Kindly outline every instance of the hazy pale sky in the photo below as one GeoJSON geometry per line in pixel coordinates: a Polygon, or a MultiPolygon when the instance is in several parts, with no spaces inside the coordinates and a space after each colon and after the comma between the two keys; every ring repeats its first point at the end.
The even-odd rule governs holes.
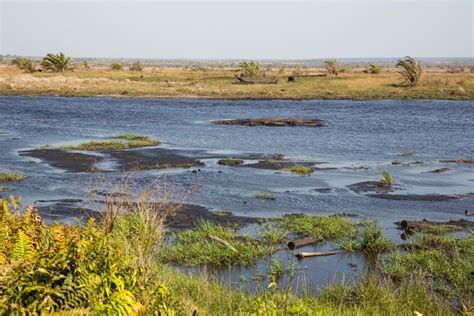
{"type": "Polygon", "coordinates": [[[225,59],[230,58],[282,59],[364,57],[393,57],[409,55],[420,57],[473,57],[473,0],[426,1],[422,0],[387,0],[279,1],[185,1],[90,1],[52,0],[46,1],[0,0],[0,54],[42,56],[49,52],[61,51],[74,57],[179,58],[225,59]]]}

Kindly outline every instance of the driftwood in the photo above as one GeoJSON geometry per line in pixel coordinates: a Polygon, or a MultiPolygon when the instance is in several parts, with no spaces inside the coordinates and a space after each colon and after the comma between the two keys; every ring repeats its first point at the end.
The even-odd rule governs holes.
{"type": "Polygon", "coordinates": [[[465,213],[466,216],[474,216],[474,210],[466,210],[465,213]]]}
{"type": "Polygon", "coordinates": [[[230,249],[235,252],[238,252],[230,243],[225,240],[222,239],[218,237],[213,235],[209,235],[208,237],[213,240],[218,242],[224,245],[230,249]]]}
{"type": "Polygon", "coordinates": [[[340,253],[336,251],[331,251],[329,252],[298,252],[295,256],[301,259],[304,258],[308,257],[325,256],[329,256],[334,255],[340,253]]]}
{"type": "Polygon", "coordinates": [[[307,238],[291,241],[287,244],[289,249],[292,250],[310,244],[320,241],[320,239],[318,238],[313,237],[309,237],[307,238]]]}
{"type": "Polygon", "coordinates": [[[278,82],[278,80],[277,79],[267,80],[260,80],[256,81],[248,80],[242,77],[236,77],[236,79],[240,82],[238,83],[247,84],[277,84],[278,82]]]}

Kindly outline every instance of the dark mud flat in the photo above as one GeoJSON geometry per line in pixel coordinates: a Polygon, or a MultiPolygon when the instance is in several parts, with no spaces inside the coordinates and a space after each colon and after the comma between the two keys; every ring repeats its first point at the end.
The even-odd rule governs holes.
{"type": "MultiPolygon", "coordinates": [[[[227,226],[242,226],[254,223],[258,223],[258,218],[236,216],[229,214],[219,216],[211,212],[205,207],[194,204],[176,204],[175,210],[167,215],[165,225],[171,229],[188,229],[196,227],[202,221],[208,221],[217,224],[227,226]]],[[[46,220],[51,222],[74,218],[86,221],[90,218],[94,218],[98,220],[102,219],[102,214],[99,212],[90,208],[84,207],[84,201],[79,199],[63,199],[59,200],[39,200],[35,201],[35,207],[46,220]]],[[[103,203],[103,201],[96,201],[98,204],[103,203]]]]}
{"type": "Polygon", "coordinates": [[[283,127],[299,126],[312,127],[320,127],[324,126],[322,120],[314,118],[297,118],[299,117],[291,118],[262,117],[264,118],[254,118],[238,119],[218,120],[213,122],[214,124],[223,125],[251,126],[260,126],[283,127]]]}
{"type": "Polygon", "coordinates": [[[464,195],[451,195],[429,194],[422,195],[412,194],[397,194],[379,193],[377,194],[367,194],[366,196],[377,198],[390,200],[405,201],[446,201],[465,198],[474,198],[474,195],[470,194],[464,195]]]}
{"type": "Polygon", "coordinates": [[[113,159],[117,161],[120,170],[129,171],[176,168],[189,168],[195,166],[201,166],[205,165],[197,159],[192,158],[179,154],[178,150],[159,148],[148,149],[119,151],[109,151],[107,152],[113,159]]]}
{"type": "Polygon", "coordinates": [[[379,194],[388,194],[389,192],[393,192],[393,186],[386,186],[381,183],[382,182],[376,181],[364,181],[366,182],[361,182],[349,185],[347,187],[354,192],[357,193],[373,192],[379,194]]]}
{"type": "MultiPolygon", "coordinates": [[[[100,154],[104,154],[110,156],[119,165],[118,169],[124,171],[130,171],[171,168],[188,168],[194,166],[201,166],[203,165],[199,160],[182,155],[176,150],[160,148],[154,148],[150,149],[123,150],[105,151],[99,151],[100,154]]],[[[32,149],[34,150],[23,151],[19,152],[20,156],[25,156],[37,158],[50,165],[57,168],[63,169],[69,172],[91,172],[96,171],[95,164],[106,160],[106,156],[98,156],[84,153],[53,149],[32,149]]]]}
{"type": "Polygon", "coordinates": [[[53,167],[63,169],[69,172],[90,172],[94,170],[94,164],[102,161],[103,157],[89,154],[74,152],[70,152],[62,150],[52,149],[32,149],[34,150],[20,151],[19,154],[21,156],[25,156],[30,157],[37,158],[53,167]]]}

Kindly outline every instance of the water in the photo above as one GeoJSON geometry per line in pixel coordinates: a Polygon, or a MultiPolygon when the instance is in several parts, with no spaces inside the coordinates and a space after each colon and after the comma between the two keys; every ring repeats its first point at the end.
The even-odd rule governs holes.
{"type": "MultiPolygon", "coordinates": [[[[144,171],[137,174],[141,181],[146,182],[159,176],[172,180],[179,191],[194,185],[198,186],[198,191],[188,197],[188,201],[214,209],[223,209],[239,215],[262,217],[280,216],[286,213],[330,214],[343,212],[378,219],[394,239],[399,233],[392,223],[397,220],[425,218],[442,221],[463,218],[464,209],[474,209],[474,198],[456,199],[442,202],[428,201],[404,201],[379,199],[352,192],[346,186],[354,183],[378,179],[382,166],[391,173],[398,188],[394,194],[466,194],[474,192],[473,164],[443,164],[440,160],[474,156],[474,101],[468,101],[273,101],[173,100],[154,100],[102,98],[0,97],[0,170],[21,170],[28,178],[20,183],[8,185],[29,204],[39,199],[85,198],[91,175],[83,173],[68,173],[27,157],[20,157],[17,151],[45,145],[61,145],[96,139],[124,132],[135,132],[161,139],[163,147],[199,150],[203,152],[235,155],[249,153],[275,154],[280,153],[292,159],[326,163],[319,166],[337,169],[316,171],[308,177],[250,168],[235,168],[217,165],[217,159],[208,158],[202,160],[206,165],[197,174],[186,170],[144,171]],[[322,128],[289,127],[285,128],[226,126],[215,125],[210,122],[217,119],[258,117],[265,116],[286,117],[293,116],[318,117],[327,124],[322,128]],[[255,199],[256,192],[268,192],[277,197],[275,201],[255,199]],[[424,161],[423,165],[402,166],[390,164],[395,160],[406,161],[424,161]],[[443,174],[425,173],[447,165],[452,170],[443,174]],[[416,156],[405,158],[397,155],[406,150],[412,150],[416,156]],[[314,188],[332,188],[330,193],[317,193],[314,188]]],[[[324,267],[340,267],[323,274],[326,279],[347,269],[341,267],[353,259],[342,260],[343,264],[334,264],[338,257],[324,259],[314,258],[315,262],[329,261],[324,267]]],[[[113,162],[105,162],[103,167],[113,167],[113,162]]],[[[121,173],[115,172],[107,175],[119,177],[121,173]]],[[[321,281],[317,276],[312,281],[321,281]]]]}

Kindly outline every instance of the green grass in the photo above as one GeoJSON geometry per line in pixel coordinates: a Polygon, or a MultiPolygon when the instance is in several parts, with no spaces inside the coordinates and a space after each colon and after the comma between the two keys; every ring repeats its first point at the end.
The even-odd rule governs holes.
{"type": "Polygon", "coordinates": [[[314,237],[320,239],[321,241],[340,240],[354,236],[357,231],[356,225],[351,223],[347,217],[341,216],[330,216],[326,217],[320,216],[312,216],[304,214],[300,214],[296,215],[285,215],[278,224],[282,228],[293,234],[305,237],[314,237]]]}
{"type": "Polygon", "coordinates": [[[146,140],[150,139],[149,137],[136,133],[125,133],[121,134],[115,135],[110,136],[110,138],[115,139],[136,140],[146,140]]]}
{"type": "Polygon", "coordinates": [[[295,165],[295,166],[284,168],[280,170],[286,171],[297,174],[302,175],[307,175],[311,174],[314,170],[310,167],[305,166],[301,165],[295,165]]]}
{"type": "Polygon", "coordinates": [[[264,192],[259,192],[255,194],[255,197],[259,199],[268,200],[276,200],[275,196],[272,195],[272,194],[264,192]]]}
{"type": "Polygon", "coordinates": [[[239,166],[243,164],[245,162],[241,159],[236,159],[231,156],[229,156],[225,159],[222,159],[218,161],[218,164],[230,166],[239,166]]]}
{"type": "Polygon", "coordinates": [[[47,147],[51,149],[70,150],[77,150],[96,151],[119,150],[147,147],[159,145],[160,141],[146,137],[142,137],[140,138],[133,138],[129,140],[125,141],[112,140],[108,141],[91,141],[83,143],[76,145],[56,147],[47,147]]]}
{"type": "Polygon", "coordinates": [[[20,171],[10,172],[12,171],[8,171],[0,173],[0,182],[17,182],[22,181],[25,177],[20,171]]]}
{"type": "Polygon", "coordinates": [[[450,236],[440,236],[428,234],[416,234],[406,246],[407,251],[400,251],[392,253],[386,258],[382,268],[385,274],[397,280],[409,278],[415,272],[422,277],[425,281],[430,283],[434,290],[460,306],[472,306],[474,303],[474,283],[472,277],[474,273],[474,234],[471,233],[467,238],[463,239],[450,236]]]}
{"type": "MultiPolygon", "coordinates": [[[[468,316],[473,296],[472,270],[474,257],[474,239],[472,234],[466,239],[417,233],[404,250],[385,256],[381,265],[382,275],[375,270],[356,283],[335,283],[323,289],[319,298],[306,292],[298,297],[288,288],[280,288],[277,280],[287,269],[275,256],[270,261],[267,278],[260,280],[262,287],[253,294],[212,280],[206,274],[196,275],[184,274],[160,262],[168,245],[160,246],[163,230],[163,217],[152,210],[147,202],[142,200],[141,207],[124,212],[107,211],[103,224],[90,221],[84,225],[43,224],[40,216],[29,208],[20,212],[17,200],[10,199],[0,203],[0,314],[86,314],[199,315],[414,315],[415,311],[427,315],[454,315],[462,312],[468,316]]],[[[235,230],[204,223],[195,231],[177,232],[173,238],[182,238],[179,255],[189,252],[201,262],[253,262],[257,256],[269,254],[269,245],[276,245],[285,239],[284,230],[273,221],[255,238],[239,237],[235,230]],[[210,233],[224,240],[241,253],[237,255],[227,246],[209,239],[210,233]]],[[[310,219],[301,216],[299,225],[309,221],[317,223],[302,231],[313,232],[315,227],[339,227],[331,233],[323,232],[324,236],[339,236],[341,225],[329,221],[346,221],[341,218],[310,219]]]]}
{"type": "Polygon", "coordinates": [[[382,186],[389,186],[393,185],[393,178],[387,170],[382,170],[381,174],[381,178],[380,181],[379,181],[382,186]]]}
{"type": "Polygon", "coordinates": [[[239,236],[236,229],[219,226],[208,222],[202,222],[196,230],[186,230],[174,232],[170,241],[161,246],[160,253],[160,257],[163,262],[171,262],[189,265],[195,265],[209,263],[219,265],[234,265],[236,264],[249,265],[253,263],[258,259],[270,254],[275,250],[272,244],[265,243],[261,240],[246,236],[239,236]],[[224,241],[224,243],[214,240],[212,235],[224,241]]]}
{"type": "Polygon", "coordinates": [[[355,237],[343,240],[342,239],[341,246],[345,251],[362,251],[370,255],[376,254],[380,253],[385,252],[394,248],[393,242],[386,237],[384,235],[383,229],[379,226],[377,222],[373,221],[363,221],[361,225],[358,230],[359,230],[355,237]]]}

